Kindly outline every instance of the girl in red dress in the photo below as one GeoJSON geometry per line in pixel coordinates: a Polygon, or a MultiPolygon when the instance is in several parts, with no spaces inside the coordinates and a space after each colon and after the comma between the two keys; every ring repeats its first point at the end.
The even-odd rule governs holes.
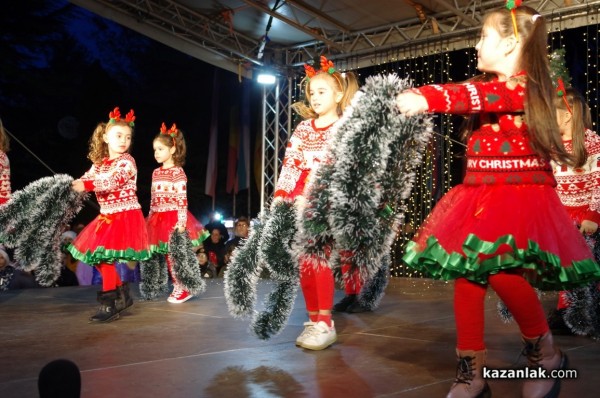
{"type": "Polygon", "coordinates": [[[199,246],[209,234],[188,210],[187,195],[187,178],[183,168],[186,155],[186,143],[182,132],[174,125],[168,130],[163,122],[159,135],[154,138],[153,144],[155,160],[163,166],[154,170],[152,177],[150,212],[147,218],[147,226],[151,252],[166,255],[167,264],[173,283],[173,290],[167,301],[171,303],[182,303],[192,298],[193,294],[183,287],[182,283],[178,281],[172,267],[172,260],[169,254],[169,240],[174,229],[180,232],[187,231],[194,247],[199,246]]]}
{"type": "MultiPolygon", "coordinates": [[[[402,93],[397,98],[398,109],[407,116],[425,112],[438,112],[473,116],[467,132],[467,168],[463,183],[450,190],[436,206],[415,237],[407,246],[403,262],[442,280],[455,279],[454,304],[459,364],[456,379],[447,397],[486,397],[492,394],[482,375],[486,354],[484,339],[484,301],[488,286],[495,290],[511,312],[519,326],[529,366],[533,368],[543,367],[548,372],[567,367],[567,357],[555,345],[540,301],[533,287],[555,290],[586,283],[600,276],[600,270],[581,235],[575,230],[554,189],[556,182],[553,176],[550,159],[571,165],[572,157],[564,148],[557,123],[554,102],[555,92],[549,73],[545,19],[534,10],[511,1],[508,7],[492,11],[484,16],[480,40],[477,45],[478,69],[485,73],[485,78],[464,83],[425,86],[402,93]]],[[[560,390],[560,379],[525,379],[522,388],[522,397],[557,397],[560,390]]]]}
{"type": "MultiPolygon", "coordinates": [[[[316,71],[311,67],[307,68],[307,77],[305,81],[305,94],[309,107],[304,103],[295,103],[295,109],[305,119],[297,125],[287,145],[282,167],[275,190],[273,206],[279,201],[285,201],[302,203],[308,183],[320,163],[326,161],[327,148],[333,136],[335,125],[352,98],[358,90],[358,83],[354,74],[350,73],[343,75],[333,67],[333,63],[321,56],[321,69],[316,71]]],[[[310,320],[304,323],[305,328],[296,340],[296,345],[311,350],[321,350],[330,346],[338,339],[331,313],[334,295],[334,277],[326,259],[300,258],[300,282],[310,320]]]]}
{"type": "Polygon", "coordinates": [[[136,193],[137,169],[135,161],[129,152],[131,146],[135,116],[132,109],[123,119],[118,108],[109,113],[109,122],[98,124],[90,140],[90,149],[88,157],[93,163],[92,167],[79,179],[73,181],[72,186],[76,192],[93,191],[100,205],[100,215],[86,226],[67,249],[74,257],[86,264],[96,266],[102,277],[102,291],[98,292],[98,300],[101,304],[96,314],[89,319],[93,322],[109,322],[119,318],[119,313],[133,304],[129,291],[128,285],[122,282],[114,264],[120,261],[136,261],[148,259],[150,254],[144,219],[136,193]]]}

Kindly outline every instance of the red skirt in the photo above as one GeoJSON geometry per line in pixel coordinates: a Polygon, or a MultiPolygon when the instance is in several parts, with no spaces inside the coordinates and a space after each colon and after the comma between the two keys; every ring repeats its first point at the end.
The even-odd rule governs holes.
{"type": "MultiPolygon", "coordinates": [[[[170,235],[178,221],[178,211],[168,211],[166,212],[154,212],[148,217],[146,223],[150,248],[152,253],[158,253],[167,254],[170,235]]],[[[188,211],[187,218],[186,229],[190,236],[193,246],[199,246],[210,234],[196,218],[188,211]]]]}
{"type": "Polygon", "coordinates": [[[105,215],[101,214],[86,226],[78,235],[68,248],[69,252],[76,258],[86,264],[93,265],[101,263],[111,263],[119,261],[138,261],[150,258],[150,253],[144,217],[141,210],[137,209],[105,215]]]}
{"type": "Polygon", "coordinates": [[[413,240],[407,246],[403,260],[407,265],[426,272],[435,277],[447,280],[462,277],[481,283],[487,283],[487,276],[505,270],[520,272],[535,286],[544,289],[559,289],[581,285],[600,277],[600,267],[594,262],[593,257],[582,235],[578,232],[553,187],[545,185],[459,185],[448,192],[435,207],[413,240]]]}

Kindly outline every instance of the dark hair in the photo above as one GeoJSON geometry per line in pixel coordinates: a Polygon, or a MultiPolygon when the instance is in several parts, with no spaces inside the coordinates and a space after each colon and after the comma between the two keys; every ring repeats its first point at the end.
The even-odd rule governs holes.
{"type": "Polygon", "coordinates": [[[76,364],[69,360],[65,359],[58,359],[50,362],[43,367],[38,376],[38,389],[40,398],[79,398],[81,390],[81,380],[80,371],[76,364]]]}
{"type": "MultiPolygon", "coordinates": [[[[552,99],[557,95],[550,77],[547,49],[547,39],[548,35],[545,20],[536,10],[527,6],[520,6],[515,9],[518,35],[522,45],[519,69],[525,71],[527,76],[525,106],[524,111],[532,148],[542,158],[550,158],[562,163],[573,165],[573,158],[564,148],[556,119],[556,109],[552,99]]],[[[484,22],[494,27],[503,38],[515,34],[511,12],[503,7],[490,12],[484,16],[484,22]]]]}
{"type": "Polygon", "coordinates": [[[239,216],[241,217],[237,218],[234,225],[236,226],[240,223],[243,222],[249,225],[249,221],[247,217],[243,216],[239,216]]]}
{"type": "Polygon", "coordinates": [[[2,120],[0,118],[0,151],[5,152],[5,153],[9,151],[10,147],[10,142],[9,137],[3,126],[2,120]]]}
{"type": "Polygon", "coordinates": [[[588,155],[585,145],[585,131],[592,128],[592,121],[590,109],[584,97],[580,92],[573,88],[567,88],[564,97],[556,96],[555,101],[556,107],[564,111],[568,110],[565,101],[569,104],[571,112],[572,150],[572,154],[574,158],[574,167],[581,167],[586,163],[588,155]]]}
{"type": "Polygon", "coordinates": [[[157,140],[169,148],[175,147],[175,151],[172,156],[175,166],[183,167],[185,165],[186,153],[187,149],[185,139],[181,130],[177,128],[177,133],[174,138],[169,135],[161,133],[156,135],[153,141],[157,140]]]}

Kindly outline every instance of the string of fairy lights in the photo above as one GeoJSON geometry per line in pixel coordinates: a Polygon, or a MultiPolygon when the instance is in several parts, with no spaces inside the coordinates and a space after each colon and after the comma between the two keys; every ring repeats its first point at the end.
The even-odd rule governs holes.
{"type": "MultiPolygon", "coordinates": [[[[391,272],[392,276],[415,277],[423,277],[423,274],[402,265],[400,259],[405,245],[413,236],[415,231],[428,215],[437,201],[451,188],[462,181],[464,157],[464,146],[461,142],[460,131],[461,118],[454,115],[434,115],[436,131],[429,144],[422,163],[418,169],[411,197],[406,202],[405,224],[398,235],[393,247],[391,272]]],[[[415,86],[436,83],[456,82],[465,80],[478,74],[476,67],[476,52],[474,47],[478,38],[474,36],[469,47],[455,51],[443,43],[427,44],[403,51],[404,57],[390,52],[376,56],[372,67],[355,70],[361,82],[370,75],[382,73],[395,73],[402,77],[409,77],[415,86]]],[[[565,59],[572,78],[572,85],[583,93],[592,111],[594,129],[598,131],[599,58],[598,47],[599,23],[573,29],[563,30],[559,22],[550,26],[549,52],[562,47],[566,52],[565,59]]],[[[300,84],[301,76],[293,79],[292,101],[301,100],[303,92],[300,84]]],[[[346,65],[351,65],[351,60],[347,60],[346,65]]]]}

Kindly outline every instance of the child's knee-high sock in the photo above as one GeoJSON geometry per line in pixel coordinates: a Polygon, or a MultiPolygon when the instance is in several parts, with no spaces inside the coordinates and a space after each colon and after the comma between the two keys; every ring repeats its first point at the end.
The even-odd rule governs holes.
{"type": "Polygon", "coordinates": [[[119,276],[114,264],[102,263],[96,266],[102,277],[102,290],[103,292],[115,290],[117,286],[121,286],[122,282],[119,276]]]}
{"type": "Polygon", "coordinates": [[[486,291],[486,286],[471,282],[464,278],[459,278],[455,280],[454,300],[454,308],[457,333],[457,350],[470,350],[479,351],[485,349],[484,336],[484,302],[486,291]]]}
{"type": "Polygon", "coordinates": [[[304,298],[307,312],[309,312],[309,317],[312,322],[317,322],[317,313],[319,309],[318,304],[318,298],[316,292],[316,276],[314,266],[310,261],[302,260],[300,263],[300,283],[304,298]]]}
{"type": "Polygon", "coordinates": [[[536,292],[530,284],[520,275],[505,273],[499,273],[488,278],[490,285],[504,302],[518,324],[523,336],[527,338],[535,338],[546,334],[549,330],[544,311],[536,292]]]}
{"type": "Polygon", "coordinates": [[[316,283],[315,289],[318,301],[318,308],[320,311],[318,317],[318,321],[323,321],[329,326],[331,326],[331,310],[333,306],[334,290],[334,279],[332,270],[326,265],[321,265],[315,269],[316,283]]]}

